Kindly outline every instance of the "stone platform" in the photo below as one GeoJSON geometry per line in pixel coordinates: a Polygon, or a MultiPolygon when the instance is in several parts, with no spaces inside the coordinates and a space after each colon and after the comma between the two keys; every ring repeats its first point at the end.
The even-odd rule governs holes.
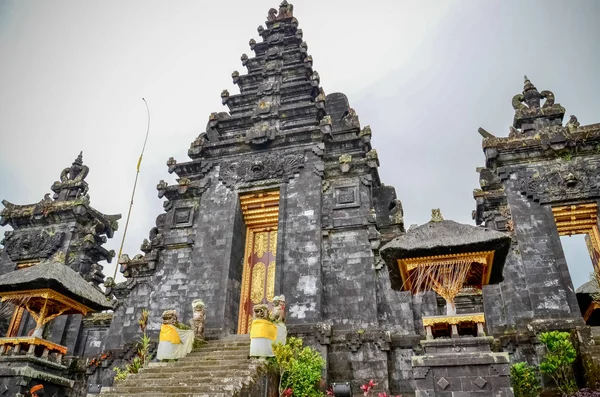
{"type": "Polygon", "coordinates": [[[513,397],[509,374],[509,360],[508,353],[495,353],[491,351],[490,346],[493,341],[493,337],[462,337],[456,338],[426,340],[420,341],[425,353],[420,356],[413,356],[412,361],[414,378],[416,383],[416,397],[472,397],[476,396],[497,397],[513,397]]]}

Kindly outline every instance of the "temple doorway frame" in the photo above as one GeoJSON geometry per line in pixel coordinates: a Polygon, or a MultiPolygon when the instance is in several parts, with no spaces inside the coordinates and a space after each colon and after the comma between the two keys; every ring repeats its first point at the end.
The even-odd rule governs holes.
{"type": "Polygon", "coordinates": [[[268,303],[272,301],[275,294],[276,261],[279,212],[280,190],[276,189],[264,191],[248,193],[240,195],[241,210],[246,228],[246,237],[241,287],[237,334],[247,334],[252,316],[252,306],[259,303],[268,303]]]}
{"type": "MultiPolygon", "coordinates": [[[[581,234],[586,235],[586,241],[594,272],[600,286],[600,232],[598,226],[598,204],[594,202],[560,206],[553,206],[552,211],[559,236],[569,236],[581,234]]],[[[583,315],[584,321],[587,323],[595,310],[600,310],[600,302],[592,302],[583,315]]]]}

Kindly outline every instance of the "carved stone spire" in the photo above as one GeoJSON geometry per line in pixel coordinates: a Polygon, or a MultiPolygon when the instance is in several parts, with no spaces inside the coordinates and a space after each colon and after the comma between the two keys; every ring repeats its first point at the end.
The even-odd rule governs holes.
{"type": "Polygon", "coordinates": [[[525,102],[529,108],[540,108],[540,101],[542,97],[535,86],[530,81],[527,76],[524,76],[524,85],[523,94],[525,102]]]}
{"type": "Polygon", "coordinates": [[[554,125],[562,125],[562,120],[564,116],[565,110],[560,104],[555,104],[554,99],[554,94],[550,91],[546,90],[539,92],[526,75],[525,75],[523,92],[514,96],[512,100],[512,105],[515,110],[515,114],[513,127],[517,133],[513,133],[517,139],[520,136],[531,136],[536,134],[540,129],[554,125]],[[542,106],[541,99],[546,99],[542,106]]]}
{"type": "Polygon", "coordinates": [[[87,176],[89,169],[87,166],[83,165],[82,152],[76,158],[72,163],[71,167],[63,169],[60,176],[60,181],[56,181],[51,188],[54,193],[54,199],[63,201],[70,200],[86,195],[89,188],[87,182],[84,180],[87,176]]]}

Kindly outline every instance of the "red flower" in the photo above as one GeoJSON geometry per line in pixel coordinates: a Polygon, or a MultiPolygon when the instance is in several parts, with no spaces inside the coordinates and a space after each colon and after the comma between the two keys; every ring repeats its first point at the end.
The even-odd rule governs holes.
{"type": "Polygon", "coordinates": [[[374,383],[374,380],[370,380],[369,382],[361,386],[360,389],[363,390],[364,394],[364,396],[368,396],[372,388],[378,384],[374,383]]]}
{"type": "Polygon", "coordinates": [[[293,390],[290,388],[286,389],[282,394],[282,396],[287,397],[291,397],[293,393],[293,390]]]}
{"type": "Polygon", "coordinates": [[[335,396],[334,392],[332,387],[330,387],[326,392],[327,395],[330,396],[335,396]]]}

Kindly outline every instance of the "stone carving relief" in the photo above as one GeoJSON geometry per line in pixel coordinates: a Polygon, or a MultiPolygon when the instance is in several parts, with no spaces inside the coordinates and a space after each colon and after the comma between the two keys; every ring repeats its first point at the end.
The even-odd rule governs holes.
{"type": "Polygon", "coordinates": [[[172,227],[188,227],[192,225],[193,221],[193,207],[180,207],[174,209],[173,218],[173,222],[172,227]]]}
{"type": "Polygon", "coordinates": [[[58,232],[51,234],[45,231],[32,231],[16,234],[9,232],[6,234],[6,238],[4,242],[6,251],[11,260],[18,261],[36,259],[44,259],[50,257],[60,246],[64,236],[64,232],[58,232]]]}
{"type": "Polygon", "coordinates": [[[342,208],[355,207],[360,205],[359,195],[359,191],[358,186],[346,186],[344,187],[338,187],[334,188],[335,208],[336,209],[342,208]]]}
{"type": "Polygon", "coordinates": [[[300,153],[283,154],[269,153],[268,154],[244,159],[221,163],[219,178],[226,186],[232,187],[254,182],[277,180],[282,182],[293,178],[295,173],[304,167],[304,154],[300,153]]]}
{"type": "Polygon", "coordinates": [[[560,169],[542,174],[538,171],[526,171],[517,175],[518,179],[517,186],[521,194],[541,203],[547,203],[568,200],[587,198],[600,195],[600,175],[597,170],[597,167],[591,167],[589,163],[580,167],[568,165],[560,167],[560,169]]]}

